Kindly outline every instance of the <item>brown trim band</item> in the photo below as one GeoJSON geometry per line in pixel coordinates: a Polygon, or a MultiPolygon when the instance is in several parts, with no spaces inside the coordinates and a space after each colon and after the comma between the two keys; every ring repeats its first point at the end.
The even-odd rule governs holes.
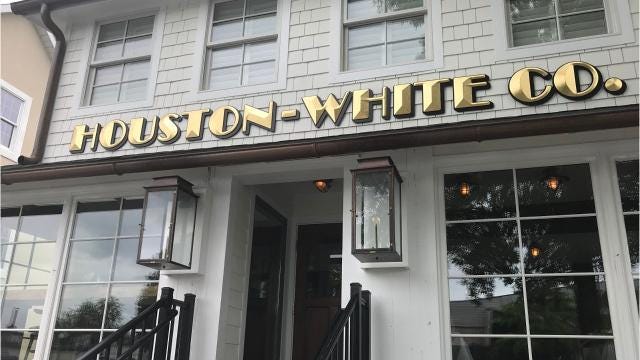
{"type": "Polygon", "coordinates": [[[2,168],[2,183],[6,184],[57,179],[156,171],[260,162],[323,157],[364,152],[444,144],[575,132],[630,127],[638,127],[638,114],[639,106],[635,105],[543,114],[478,121],[471,121],[434,126],[340,136],[318,139],[295,141],[249,146],[241,146],[143,154],[107,158],[32,165],[11,165],[2,168]]]}

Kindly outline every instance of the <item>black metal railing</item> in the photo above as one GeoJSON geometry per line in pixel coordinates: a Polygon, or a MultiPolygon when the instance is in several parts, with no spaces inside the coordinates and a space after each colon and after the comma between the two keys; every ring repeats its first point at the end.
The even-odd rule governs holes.
{"type": "Polygon", "coordinates": [[[122,327],[105,338],[98,344],[82,355],[76,360],[113,360],[188,360],[189,356],[195,298],[194,294],[186,294],[183,301],[173,299],[173,288],[163,287],[160,299],[122,327]],[[174,332],[177,321],[177,330],[175,338],[176,346],[173,350],[174,332]]]}
{"type": "Polygon", "coordinates": [[[329,332],[325,338],[315,359],[320,360],[370,360],[370,323],[371,295],[369,291],[363,290],[361,284],[357,283],[351,283],[351,299],[345,308],[339,311],[331,327],[329,332]]]}

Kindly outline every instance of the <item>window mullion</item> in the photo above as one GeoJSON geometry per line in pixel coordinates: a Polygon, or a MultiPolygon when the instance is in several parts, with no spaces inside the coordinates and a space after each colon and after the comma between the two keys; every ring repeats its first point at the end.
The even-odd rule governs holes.
{"type": "Polygon", "coordinates": [[[121,96],[122,84],[124,76],[124,71],[125,63],[120,64],[121,68],[120,80],[118,84],[118,94],[117,99],[118,103],[121,99],[121,96]]]}
{"type": "Polygon", "coordinates": [[[563,40],[564,37],[561,29],[560,22],[560,18],[558,6],[558,2],[557,0],[553,0],[554,7],[555,13],[557,30],[558,36],[558,40],[563,40]]]}
{"type": "Polygon", "coordinates": [[[528,308],[528,304],[525,272],[526,272],[523,255],[523,250],[524,248],[522,238],[519,204],[516,170],[512,168],[513,184],[516,214],[516,226],[518,239],[519,249],[520,272],[522,284],[522,293],[525,316],[525,321],[529,359],[532,360],[532,347],[530,333],[530,324],[528,308]]]}
{"type": "Polygon", "coordinates": [[[244,59],[246,48],[246,44],[243,44],[242,47],[242,52],[240,62],[240,80],[239,78],[240,85],[243,85],[243,81],[244,67],[244,59]]]}
{"type": "Polygon", "coordinates": [[[389,13],[379,14],[373,16],[367,17],[363,17],[352,19],[345,19],[342,24],[349,27],[366,24],[373,23],[378,23],[383,21],[387,21],[419,16],[429,13],[426,7],[420,7],[422,8],[411,9],[393,12],[389,13]]]}
{"type": "Polygon", "coordinates": [[[387,40],[388,32],[388,21],[385,21],[384,24],[384,50],[383,48],[384,53],[384,57],[385,61],[384,64],[385,66],[388,65],[388,57],[387,44],[388,38],[387,40]]]}

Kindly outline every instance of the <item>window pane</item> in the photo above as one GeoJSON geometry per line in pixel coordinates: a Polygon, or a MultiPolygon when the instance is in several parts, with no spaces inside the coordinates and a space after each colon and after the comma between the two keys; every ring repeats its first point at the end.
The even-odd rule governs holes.
{"type": "Polygon", "coordinates": [[[54,331],[53,341],[51,349],[51,359],[60,360],[74,360],[99,342],[100,334],[99,332],[66,332],[54,331]]]}
{"type": "Polygon", "coordinates": [[[83,282],[108,281],[110,276],[111,261],[113,253],[114,240],[97,240],[93,241],[72,241],[70,246],[69,257],[65,279],[67,282],[83,282]]]}
{"type": "Polygon", "coordinates": [[[603,34],[607,33],[607,30],[604,11],[597,11],[599,12],[587,13],[578,15],[566,16],[560,17],[560,28],[562,33],[563,39],[569,39],[603,34]]]}
{"type": "Polygon", "coordinates": [[[459,174],[453,174],[445,175],[445,204],[447,220],[463,220],[489,218],[501,218],[514,217],[516,213],[515,208],[515,200],[513,182],[513,174],[510,170],[459,174]]]}
{"type": "Polygon", "coordinates": [[[147,34],[151,34],[153,30],[154,20],[154,16],[147,16],[149,17],[137,18],[139,19],[130,20],[127,29],[127,37],[147,34]]]}
{"type": "Polygon", "coordinates": [[[244,61],[246,63],[256,62],[268,60],[272,60],[276,58],[276,51],[277,47],[275,41],[271,41],[269,42],[253,44],[248,44],[245,46],[244,61]]]}
{"type": "Polygon", "coordinates": [[[229,87],[236,87],[240,85],[240,65],[235,67],[225,68],[217,70],[213,69],[210,73],[208,88],[212,88],[221,89],[229,87]]]}
{"type": "Polygon", "coordinates": [[[512,34],[513,46],[520,46],[554,41],[558,40],[558,33],[556,21],[555,19],[547,19],[549,20],[544,20],[512,25],[512,34]]]}
{"type": "Polygon", "coordinates": [[[17,123],[21,107],[23,103],[22,99],[19,98],[8,91],[2,88],[0,99],[0,115],[15,124],[17,123]]]}
{"type": "Polygon", "coordinates": [[[105,320],[105,328],[115,329],[120,327],[132,319],[145,309],[151,305],[156,301],[158,284],[115,284],[111,286],[107,312],[108,316],[105,320]]]}
{"type": "Polygon", "coordinates": [[[3,246],[3,252],[6,256],[4,260],[9,262],[4,265],[8,267],[8,283],[15,284],[19,284],[23,283],[30,284],[47,284],[50,280],[50,274],[53,264],[53,258],[55,254],[55,243],[38,243],[34,244],[19,244],[11,246],[3,246]]]}
{"type": "Polygon", "coordinates": [[[267,12],[273,11],[275,12],[277,8],[277,0],[247,0],[246,7],[246,15],[250,15],[267,12]]]}
{"type": "Polygon", "coordinates": [[[587,339],[532,339],[532,354],[534,360],[562,359],[573,360],[591,359],[608,360],[616,360],[615,348],[613,340],[587,339]]]}
{"type": "Polygon", "coordinates": [[[530,326],[532,334],[592,335],[611,335],[612,333],[605,280],[603,276],[576,276],[574,277],[545,277],[527,278],[526,283],[530,326]]]}
{"type": "Polygon", "coordinates": [[[244,34],[245,36],[254,35],[260,35],[271,34],[276,33],[276,14],[270,14],[272,15],[267,15],[249,18],[245,19],[245,25],[244,34]]]}
{"type": "Polygon", "coordinates": [[[628,161],[622,161],[616,162],[617,173],[623,211],[627,212],[630,211],[638,211],[639,201],[639,164],[638,160],[630,160],[628,161]]]}
{"type": "Polygon", "coordinates": [[[148,78],[149,74],[149,61],[140,61],[138,62],[134,62],[125,64],[124,66],[123,81],[128,81],[135,80],[144,79],[148,78]]]}
{"type": "Polygon", "coordinates": [[[122,65],[111,66],[103,67],[95,69],[95,74],[94,85],[100,85],[118,83],[121,79],[122,65]]]}
{"type": "Polygon", "coordinates": [[[516,170],[516,175],[518,183],[518,197],[521,216],[559,215],[564,214],[572,214],[595,213],[591,177],[588,164],[580,164],[550,167],[523,169],[516,170]]]}
{"type": "Polygon", "coordinates": [[[423,6],[423,0],[386,0],[387,10],[389,12],[409,9],[421,7],[423,6]]]}
{"type": "Polygon", "coordinates": [[[0,358],[8,360],[32,360],[34,355],[38,337],[38,331],[2,331],[0,334],[0,358]]]}
{"type": "Polygon", "coordinates": [[[136,101],[145,99],[147,90],[147,80],[140,80],[138,81],[122,83],[121,87],[120,102],[136,101]]]}
{"type": "Polygon", "coordinates": [[[383,66],[385,63],[385,54],[384,45],[380,45],[376,46],[368,47],[363,48],[348,50],[348,57],[347,62],[349,70],[369,68],[383,66]]]}
{"type": "Polygon", "coordinates": [[[559,13],[562,14],[573,12],[577,12],[582,11],[596,9],[600,9],[604,8],[602,0],[558,0],[559,13]]]}
{"type": "Polygon", "coordinates": [[[136,264],[138,251],[139,242],[138,238],[130,238],[128,239],[119,239],[117,247],[113,280],[121,281],[144,280],[157,280],[159,277],[159,272],[148,267],[136,264]]]}
{"type": "Polygon", "coordinates": [[[412,40],[388,44],[387,51],[387,64],[391,65],[396,64],[401,64],[413,62],[419,60],[423,60],[425,57],[425,39],[418,39],[416,40],[412,40]]]}
{"type": "Polygon", "coordinates": [[[118,39],[123,38],[126,24],[123,20],[122,22],[118,22],[104,25],[100,26],[98,41],[100,42],[118,39]]]}
{"type": "Polygon", "coordinates": [[[169,243],[170,230],[173,220],[173,210],[172,206],[174,201],[175,190],[163,190],[159,191],[152,191],[147,194],[147,200],[143,223],[144,235],[140,252],[143,259],[155,259],[162,258],[169,251],[166,247],[169,243]]]}
{"type": "Polygon", "coordinates": [[[118,91],[119,85],[115,85],[101,86],[93,88],[91,99],[91,105],[95,105],[110,104],[116,103],[118,98],[118,91]]]}
{"type": "Polygon", "coordinates": [[[211,41],[215,43],[230,39],[238,38],[242,37],[243,28],[243,24],[242,20],[236,20],[222,23],[214,24],[212,27],[212,37],[211,41]]]}
{"type": "Polygon", "coordinates": [[[362,26],[348,29],[348,43],[349,49],[371,45],[376,44],[380,44],[384,43],[384,23],[362,26]]]}
{"type": "Polygon", "coordinates": [[[218,21],[223,20],[240,17],[244,14],[243,13],[244,1],[240,0],[231,1],[216,3],[214,7],[213,18],[214,21],[218,21]]]}
{"type": "MultiPolygon", "coordinates": [[[[107,287],[107,285],[64,285],[60,302],[57,319],[55,327],[59,329],[99,329],[101,326],[104,310],[107,287]]],[[[107,314],[108,317],[112,314],[107,314]]]]}
{"type": "Polygon", "coordinates": [[[550,16],[555,16],[555,8],[553,0],[510,0],[510,13],[513,21],[521,21],[540,18],[550,16]]]}
{"type": "Polygon", "coordinates": [[[128,39],[125,41],[124,48],[124,56],[127,57],[146,55],[149,55],[151,52],[151,35],[147,35],[149,36],[145,36],[128,39]]]}
{"type": "Polygon", "coordinates": [[[0,289],[0,292],[4,291],[3,298],[1,316],[1,328],[31,328],[35,329],[39,328],[43,310],[44,300],[46,296],[46,286],[11,286],[0,289]]]}
{"type": "Polygon", "coordinates": [[[520,266],[519,245],[516,221],[506,221],[504,222],[482,222],[451,224],[447,224],[447,247],[449,276],[476,275],[507,274],[520,273],[520,266]]]}
{"type": "Polygon", "coordinates": [[[2,208],[1,213],[0,234],[1,232],[0,242],[3,243],[14,241],[17,231],[18,220],[18,216],[20,212],[20,208],[2,208]]]}
{"type": "Polygon", "coordinates": [[[396,21],[391,21],[387,23],[387,41],[390,42],[409,39],[422,38],[424,39],[425,34],[424,27],[424,17],[420,16],[396,21]]]}
{"type": "Polygon", "coordinates": [[[633,273],[640,273],[639,256],[639,215],[625,215],[624,218],[627,240],[629,248],[630,258],[633,273]]]}
{"type": "Polygon", "coordinates": [[[121,219],[121,223],[119,231],[119,236],[139,236],[140,232],[140,225],[142,218],[143,199],[125,199],[123,202],[121,219]]]}
{"type": "Polygon", "coordinates": [[[598,229],[595,217],[583,217],[581,218],[567,218],[543,220],[525,220],[521,222],[522,240],[526,253],[524,257],[526,273],[545,273],[600,272],[604,271],[598,233],[598,229]]]}
{"type": "Polygon", "coordinates": [[[13,133],[15,126],[3,120],[0,120],[0,143],[4,146],[8,148],[11,146],[11,141],[13,133]]]}
{"type": "Polygon", "coordinates": [[[219,68],[228,66],[239,65],[242,61],[242,46],[237,46],[235,47],[224,48],[219,50],[215,50],[211,52],[212,60],[212,68],[219,68]]]}
{"type": "Polygon", "coordinates": [[[521,282],[521,278],[475,278],[471,279],[455,279],[449,281],[451,332],[457,334],[526,334],[526,329],[524,305],[521,282]]]}
{"type": "Polygon", "coordinates": [[[56,241],[59,227],[61,221],[62,205],[50,205],[46,206],[23,206],[20,230],[18,237],[18,242],[31,241],[56,241]]]}
{"type": "Polygon", "coordinates": [[[348,0],[347,5],[347,17],[350,19],[354,18],[358,18],[369,17],[380,13],[384,13],[385,9],[384,10],[385,5],[383,1],[371,0],[348,0]]]}
{"type": "Polygon", "coordinates": [[[452,345],[453,359],[458,360],[528,360],[528,345],[526,339],[508,338],[459,338],[457,337],[452,339],[452,345]]]}
{"type": "Polygon", "coordinates": [[[76,212],[75,228],[73,234],[73,238],[88,238],[111,237],[115,236],[118,223],[120,204],[120,199],[112,201],[81,203],[78,204],[76,212]]]}
{"type": "Polygon", "coordinates": [[[118,58],[122,56],[122,44],[123,44],[122,40],[115,41],[98,44],[96,48],[96,52],[94,58],[96,60],[104,60],[109,59],[118,58]]]}
{"type": "Polygon", "coordinates": [[[247,85],[258,84],[262,84],[272,82],[275,80],[275,60],[266,62],[248,65],[243,65],[243,77],[242,84],[247,85]]]}

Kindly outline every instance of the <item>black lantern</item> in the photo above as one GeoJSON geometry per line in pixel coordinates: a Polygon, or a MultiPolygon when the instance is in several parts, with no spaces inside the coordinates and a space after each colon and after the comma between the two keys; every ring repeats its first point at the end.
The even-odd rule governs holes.
{"type": "Polygon", "coordinates": [[[156,269],[166,269],[170,270],[183,269],[189,269],[191,265],[197,203],[198,196],[194,194],[191,183],[177,176],[154,178],[151,186],[145,187],[146,191],[143,210],[137,263],[146,266],[156,269]]]}
{"type": "Polygon", "coordinates": [[[402,260],[401,247],[401,186],[402,180],[391,158],[387,157],[375,158],[358,160],[357,169],[351,170],[353,179],[352,188],[352,254],[362,262],[393,262],[402,260]]]}

